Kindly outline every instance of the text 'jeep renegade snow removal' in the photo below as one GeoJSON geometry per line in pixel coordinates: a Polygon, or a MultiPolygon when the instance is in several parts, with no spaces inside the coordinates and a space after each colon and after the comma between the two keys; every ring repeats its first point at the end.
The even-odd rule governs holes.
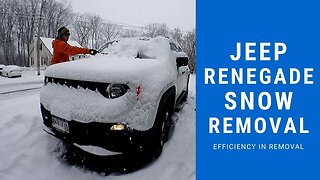
{"type": "Polygon", "coordinates": [[[171,117],[175,109],[179,109],[180,104],[187,99],[189,78],[188,57],[175,42],[163,37],[155,38],[130,38],[117,40],[106,43],[100,50],[101,54],[85,59],[57,64],[48,67],[45,72],[45,82],[40,94],[41,110],[45,127],[45,131],[68,143],[72,144],[88,152],[95,154],[99,151],[103,155],[114,155],[134,152],[161,151],[164,143],[168,140],[168,134],[173,123],[171,117]]]}

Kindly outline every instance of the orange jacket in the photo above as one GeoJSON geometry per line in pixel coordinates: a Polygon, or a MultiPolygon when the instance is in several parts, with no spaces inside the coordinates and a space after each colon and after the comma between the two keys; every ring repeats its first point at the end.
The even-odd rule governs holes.
{"type": "Polygon", "coordinates": [[[63,62],[69,61],[69,57],[70,55],[81,54],[89,54],[90,50],[91,49],[77,47],[69,45],[68,43],[60,39],[56,39],[52,41],[53,53],[53,55],[51,61],[51,65],[63,62]]]}

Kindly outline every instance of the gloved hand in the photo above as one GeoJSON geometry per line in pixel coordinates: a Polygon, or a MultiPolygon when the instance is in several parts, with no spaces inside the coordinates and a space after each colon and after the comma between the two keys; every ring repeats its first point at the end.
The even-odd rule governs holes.
{"type": "Polygon", "coordinates": [[[90,49],[90,50],[89,54],[91,55],[95,55],[100,51],[98,51],[94,49],[90,49]]]}

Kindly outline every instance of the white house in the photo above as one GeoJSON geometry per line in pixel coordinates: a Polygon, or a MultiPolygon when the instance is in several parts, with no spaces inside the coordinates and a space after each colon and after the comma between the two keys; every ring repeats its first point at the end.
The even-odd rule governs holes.
{"type": "MultiPolygon", "coordinates": [[[[40,67],[43,68],[49,65],[50,65],[51,58],[53,54],[52,41],[55,39],[51,38],[48,38],[40,37],[41,44],[40,45],[40,67]]],[[[37,53],[36,55],[37,51],[33,48],[36,47],[37,37],[34,37],[32,43],[31,41],[30,47],[31,53],[30,51],[29,66],[32,67],[37,67],[37,59],[36,61],[37,53]]],[[[88,57],[89,56],[79,54],[79,55],[70,56],[70,60],[76,60],[82,58],[88,57]]],[[[82,47],[77,41],[73,41],[69,40],[68,43],[69,44],[72,46],[82,47]]]]}

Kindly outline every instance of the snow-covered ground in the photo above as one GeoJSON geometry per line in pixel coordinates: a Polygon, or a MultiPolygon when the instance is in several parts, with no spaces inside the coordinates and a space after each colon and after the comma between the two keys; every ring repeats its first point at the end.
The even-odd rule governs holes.
{"type": "Polygon", "coordinates": [[[35,86],[41,82],[44,76],[36,76],[35,72],[25,72],[21,78],[8,79],[0,76],[0,180],[15,180],[19,179],[28,180],[57,180],[55,179],[67,180],[71,179],[82,180],[92,179],[131,180],[195,180],[195,77],[193,74],[190,79],[188,102],[180,112],[176,114],[178,120],[173,134],[170,140],[166,144],[160,157],[143,168],[131,173],[122,175],[112,175],[106,176],[75,166],[68,165],[59,160],[57,149],[60,141],[44,132],[42,129],[42,120],[39,105],[39,97],[40,89],[27,87],[30,86],[35,86]]]}

